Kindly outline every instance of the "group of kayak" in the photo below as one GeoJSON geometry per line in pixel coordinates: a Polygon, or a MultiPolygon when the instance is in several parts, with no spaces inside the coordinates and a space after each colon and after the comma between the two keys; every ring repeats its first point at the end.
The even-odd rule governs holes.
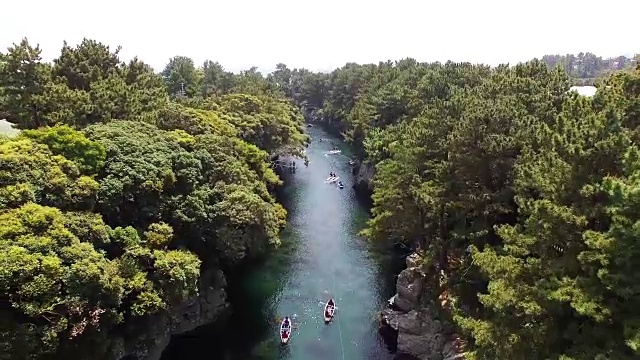
{"type": "Polygon", "coordinates": [[[344,188],[344,183],[343,185],[342,181],[338,181],[338,180],[339,178],[336,173],[330,171],[329,176],[326,180],[327,183],[335,183],[337,180],[338,182],[338,186],[340,189],[344,188]]]}
{"type": "MultiPolygon", "coordinates": [[[[288,342],[291,337],[292,329],[292,323],[290,317],[285,317],[282,322],[280,328],[280,339],[283,344],[289,343],[288,342]]],[[[335,306],[335,302],[333,299],[329,299],[325,305],[323,315],[325,324],[329,324],[333,318],[335,314],[336,307],[335,306]]]]}

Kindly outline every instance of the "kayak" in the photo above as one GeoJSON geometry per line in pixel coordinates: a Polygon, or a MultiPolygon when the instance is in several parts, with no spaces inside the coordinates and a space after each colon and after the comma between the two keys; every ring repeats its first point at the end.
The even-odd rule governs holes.
{"type": "Polygon", "coordinates": [[[341,189],[345,188],[344,187],[344,184],[339,184],[338,188],[339,187],[341,189]]]}
{"type": "Polygon", "coordinates": [[[324,311],[324,320],[327,325],[330,321],[331,321],[334,316],[335,310],[335,303],[333,299],[329,299],[325,306],[324,311]]]}
{"type": "Polygon", "coordinates": [[[330,177],[326,179],[325,182],[330,183],[336,182],[339,178],[340,177],[330,177]]]}
{"type": "Polygon", "coordinates": [[[282,321],[280,329],[280,335],[281,341],[284,345],[285,344],[289,341],[291,334],[291,321],[287,318],[286,318],[282,321]]]}
{"type": "Polygon", "coordinates": [[[332,151],[328,151],[327,154],[331,155],[333,154],[337,154],[341,153],[341,150],[330,150],[332,151]]]}

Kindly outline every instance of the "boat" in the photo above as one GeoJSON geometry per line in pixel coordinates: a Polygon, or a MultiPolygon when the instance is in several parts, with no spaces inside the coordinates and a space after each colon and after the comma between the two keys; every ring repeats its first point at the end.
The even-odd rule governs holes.
{"type": "Polygon", "coordinates": [[[287,317],[285,317],[282,322],[280,328],[280,334],[281,342],[284,344],[288,343],[289,340],[291,336],[291,328],[292,330],[291,324],[291,320],[287,317]]]}
{"type": "Polygon", "coordinates": [[[336,176],[337,177],[330,177],[325,180],[326,183],[333,183],[335,182],[340,178],[336,176]]]}
{"type": "Polygon", "coordinates": [[[328,151],[327,154],[330,155],[337,154],[341,153],[341,150],[330,150],[332,151],[328,151]]]}
{"type": "Polygon", "coordinates": [[[326,304],[324,310],[324,320],[327,325],[330,321],[331,321],[334,316],[335,312],[335,303],[333,299],[329,299],[326,304]]]}
{"type": "Polygon", "coordinates": [[[338,185],[339,188],[342,189],[344,188],[344,184],[340,182],[338,185]]]}

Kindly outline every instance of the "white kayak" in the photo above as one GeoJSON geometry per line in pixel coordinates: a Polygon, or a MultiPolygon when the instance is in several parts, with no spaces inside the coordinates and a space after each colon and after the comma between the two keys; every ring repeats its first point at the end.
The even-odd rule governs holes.
{"type": "Polygon", "coordinates": [[[284,318],[281,324],[280,330],[280,334],[281,342],[285,345],[289,340],[291,336],[291,320],[287,317],[284,318]]]}
{"type": "Polygon", "coordinates": [[[341,153],[341,150],[330,150],[332,151],[328,151],[327,154],[331,155],[333,154],[337,154],[341,153]]]}
{"type": "Polygon", "coordinates": [[[340,178],[338,177],[330,177],[325,180],[326,183],[331,183],[335,182],[340,178]]]}
{"type": "Polygon", "coordinates": [[[326,304],[324,310],[324,320],[327,325],[330,321],[331,321],[335,314],[335,302],[331,298],[326,304]]]}

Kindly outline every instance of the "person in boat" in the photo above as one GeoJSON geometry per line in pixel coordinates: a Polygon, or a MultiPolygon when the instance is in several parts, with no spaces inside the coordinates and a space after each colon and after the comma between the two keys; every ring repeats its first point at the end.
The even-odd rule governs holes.
{"type": "Polygon", "coordinates": [[[285,317],[284,322],[285,327],[282,331],[282,336],[283,338],[287,338],[288,336],[288,332],[290,331],[291,327],[290,321],[288,317],[285,317]]]}
{"type": "Polygon", "coordinates": [[[340,181],[339,180],[338,184],[340,187],[344,186],[342,182],[340,181]]]}
{"type": "Polygon", "coordinates": [[[334,313],[334,307],[333,305],[329,305],[327,308],[326,312],[326,316],[328,317],[332,317],[334,313]]]}

